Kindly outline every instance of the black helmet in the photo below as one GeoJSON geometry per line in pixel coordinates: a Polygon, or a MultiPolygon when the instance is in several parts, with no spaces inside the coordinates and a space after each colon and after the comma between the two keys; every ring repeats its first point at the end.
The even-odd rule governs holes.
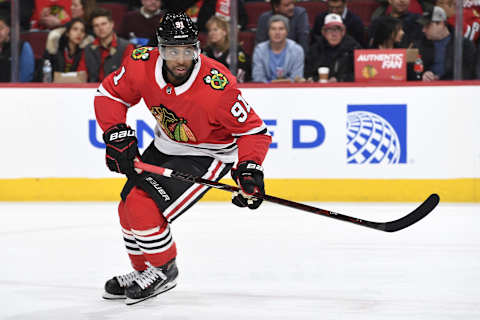
{"type": "Polygon", "coordinates": [[[183,12],[175,11],[167,11],[162,18],[159,26],[156,30],[158,42],[158,46],[179,45],[198,45],[198,29],[195,23],[190,18],[190,17],[183,12]]]}

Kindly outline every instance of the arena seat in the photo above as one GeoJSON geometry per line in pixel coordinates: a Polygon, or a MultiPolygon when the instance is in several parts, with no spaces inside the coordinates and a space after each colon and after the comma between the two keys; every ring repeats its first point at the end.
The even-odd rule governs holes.
{"type": "Polygon", "coordinates": [[[248,18],[246,28],[249,30],[255,30],[257,25],[258,20],[261,14],[267,11],[271,10],[271,4],[268,2],[246,2],[244,5],[248,18]]]}
{"type": "Polygon", "coordinates": [[[46,40],[48,36],[49,31],[26,31],[28,32],[23,32],[19,35],[21,40],[29,42],[32,48],[36,60],[42,58],[43,55],[45,50],[46,44],[46,40]]]}
{"type": "Polygon", "coordinates": [[[309,23],[310,28],[312,28],[314,24],[315,17],[320,13],[326,11],[327,11],[327,6],[326,2],[320,1],[307,1],[305,2],[298,2],[297,1],[296,6],[302,7],[306,9],[308,15],[309,23]]]}
{"type": "Polygon", "coordinates": [[[244,32],[239,32],[239,37],[238,35],[239,43],[250,57],[252,57],[254,47],[255,43],[255,32],[251,31],[242,31],[244,32]]]}
{"type": "Polygon", "coordinates": [[[104,8],[110,10],[112,13],[112,17],[115,24],[114,29],[117,32],[119,32],[124,17],[128,10],[128,6],[124,4],[107,2],[108,3],[97,3],[98,7],[104,8]]]}

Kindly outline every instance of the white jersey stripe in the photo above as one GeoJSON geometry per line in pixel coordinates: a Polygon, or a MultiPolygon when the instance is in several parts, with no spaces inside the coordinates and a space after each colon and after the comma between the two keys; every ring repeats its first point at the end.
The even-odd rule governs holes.
{"type": "MultiPolygon", "coordinates": [[[[263,122],[262,125],[262,126],[254,128],[244,133],[232,133],[232,136],[237,137],[242,136],[255,134],[260,132],[268,128],[267,127],[263,122]]],[[[270,134],[268,132],[264,134],[270,137],[270,134]]]]}
{"type": "Polygon", "coordinates": [[[127,235],[132,235],[133,237],[133,233],[131,231],[124,228],[122,228],[122,232],[127,235]]]}
{"type": "Polygon", "coordinates": [[[157,241],[150,243],[139,243],[139,246],[143,249],[159,247],[164,245],[170,242],[172,242],[172,236],[170,233],[169,236],[165,239],[161,241],[157,241]]]}
{"type": "Polygon", "coordinates": [[[111,99],[121,103],[127,106],[127,107],[131,107],[131,104],[128,103],[124,101],[119,98],[117,98],[112,95],[104,88],[102,84],[101,83],[97,90],[96,96],[104,96],[111,99]]]}
{"type": "MultiPolygon", "coordinates": [[[[193,201],[205,191],[209,187],[201,185],[194,184],[164,211],[164,215],[169,222],[176,218],[180,214],[184,208],[188,207],[193,201]]],[[[207,171],[202,177],[203,178],[211,180],[216,180],[225,167],[224,163],[217,160],[214,160],[207,171]]]]}
{"type": "MultiPolygon", "coordinates": [[[[136,231],[134,236],[135,238],[136,239],[140,241],[148,241],[157,240],[162,238],[166,236],[170,230],[169,226],[167,226],[167,228],[161,233],[157,235],[139,235],[136,231]]],[[[161,227],[156,227],[155,229],[158,231],[160,228],[161,227]]],[[[154,230],[152,229],[150,229],[150,230],[154,230]]],[[[150,232],[149,234],[151,234],[150,232]]]]}
{"type": "Polygon", "coordinates": [[[138,251],[134,250],[130,250],[128,249],[126,250],[128,254],[135,255],[143,255],[143,252],[139,250],[138,251]]]}
{"type": "Polygon", "coordinates": [[[133,231],[134,236],[147,236],[157,232],[160,230],[160,227],[158,226],[151,229],[145,230],[139,230],[131,229],[132,233],[133,231]]]}
{"type": "Polygon", "coordinates": [[[123,237],[128,240],[135,241],[135,239],[133,235],[131,235],[123,234],[123,237]]]}

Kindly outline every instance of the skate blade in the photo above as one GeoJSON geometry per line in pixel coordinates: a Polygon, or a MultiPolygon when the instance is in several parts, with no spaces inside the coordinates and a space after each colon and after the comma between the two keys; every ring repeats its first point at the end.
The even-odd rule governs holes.
{"type": "Polygon", "coordinates": [[[157,291],[151,295],[150,296],[138,299],[134,299],[126,297],[125,304],[128,305],[133,305],[151,298],[155,297],[160,294],[170,290],[177,286],[175,281],[173,281],[158,289],[158,291],[157,291]]]}
{"type": "Polygon", "coordinates": [[[124,295],[116,295],[105,292],[104,293],[102,296],[103,299],[110,300],[123,300],[127,297],[124,295]]]}

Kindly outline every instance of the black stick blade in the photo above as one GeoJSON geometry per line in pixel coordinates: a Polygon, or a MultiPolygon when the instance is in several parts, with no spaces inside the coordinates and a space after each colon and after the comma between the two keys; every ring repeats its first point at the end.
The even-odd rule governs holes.
{"type": "Polygon", "coordinates": [[[393,232],[401,230],[410,226],[414,224],[422,219],[430,213],[439,203],[440,199],[438,194],[431,194],[422,204],[409,214],[397,220],[391,221],[392,222],[387,222],[383,224],[382,229],[387,232],[393,232]]]}

